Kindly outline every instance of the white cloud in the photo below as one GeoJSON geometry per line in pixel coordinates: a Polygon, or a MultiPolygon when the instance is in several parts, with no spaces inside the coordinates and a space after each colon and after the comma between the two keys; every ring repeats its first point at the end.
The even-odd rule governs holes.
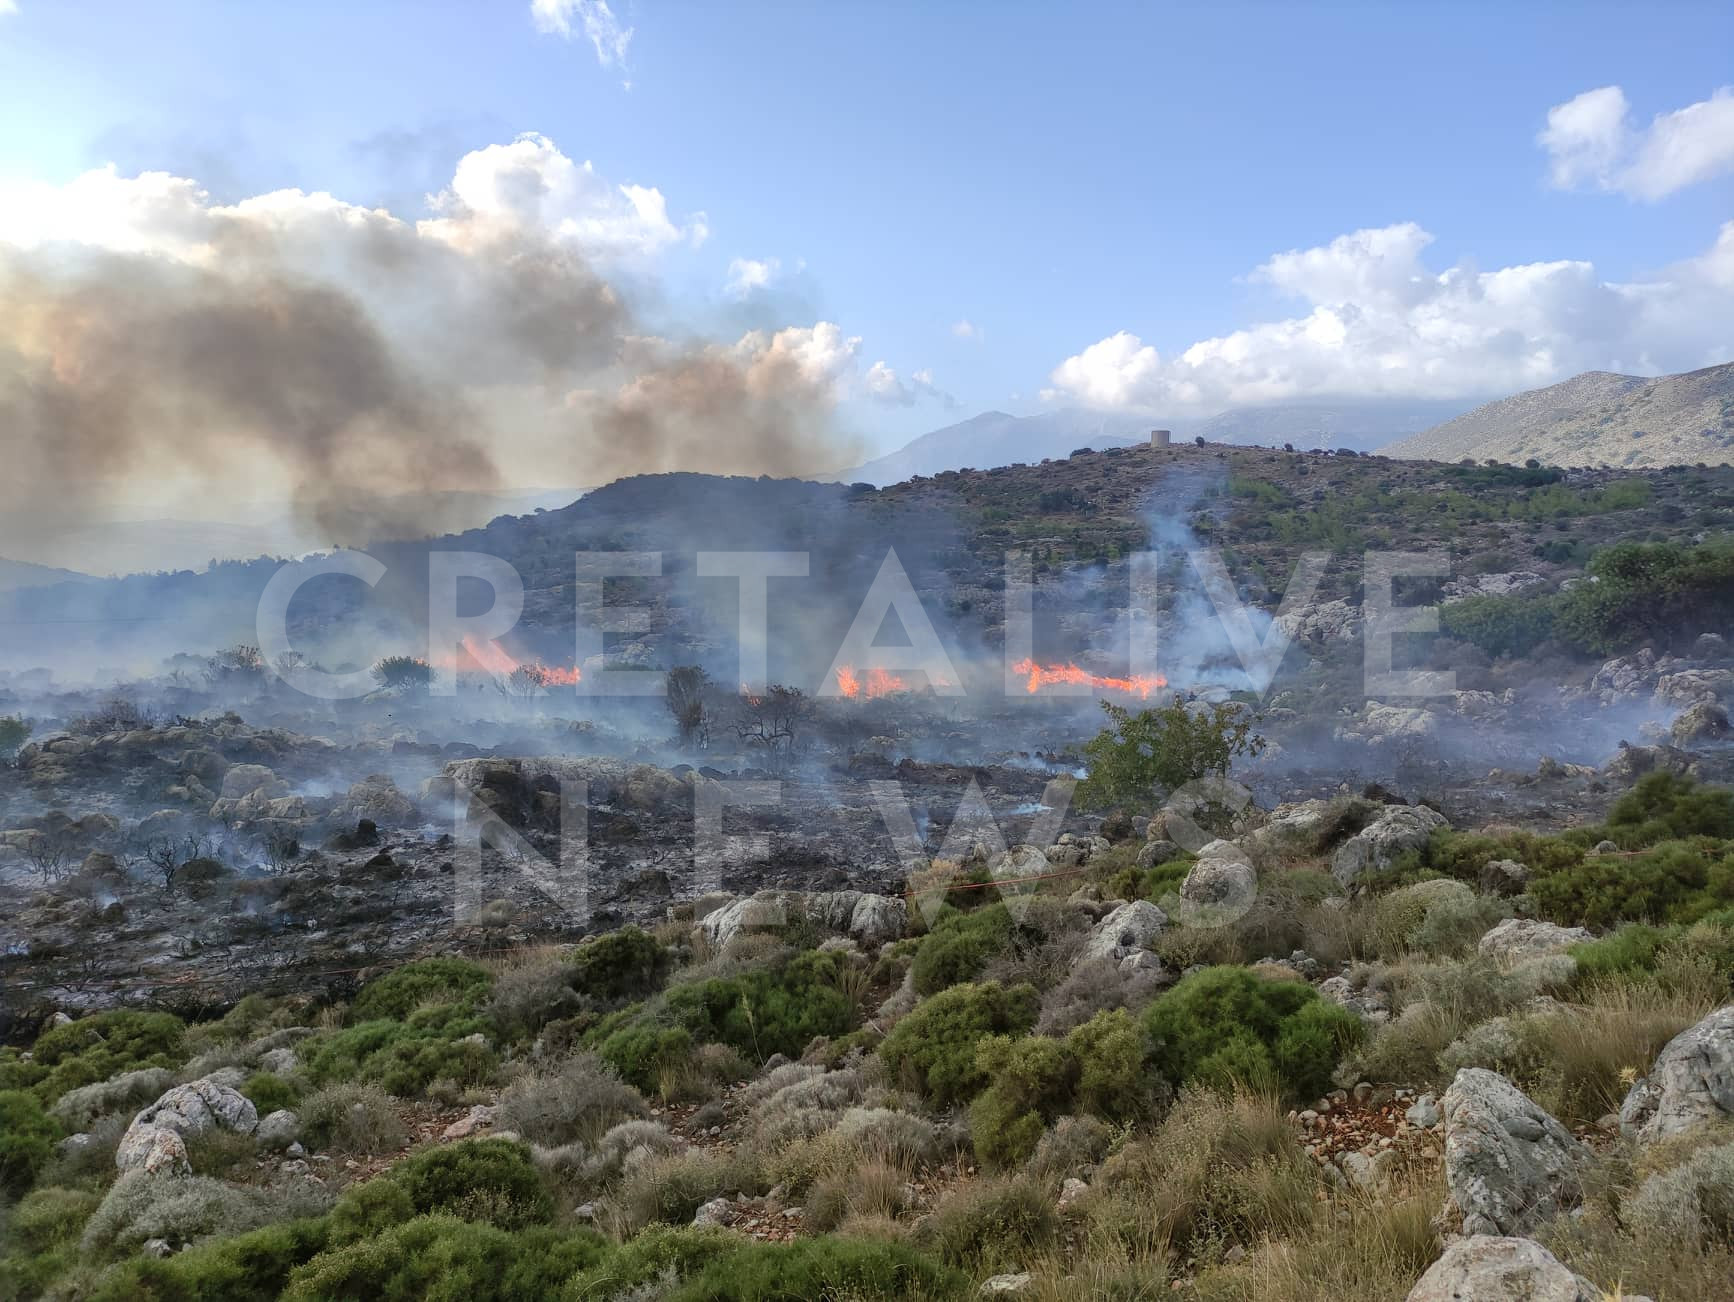
{"type": "Polygon", "coordinates": [[[1654,372],[1712,365],[1734,355],[1734,222],[1705,254],[1642,283],[1608,283],[1585,261],[1542,262],[1483,271],[1467,263],[1436,272],[1421,261],[1432,236],[1413,223],[1353,232],[1322,247],[1277,254],[1253,276],[1307,302],[1309,311],[1194,343],[1169,357],[1125,330],[1091,344],[1055,367],[1043,396],[1109,408],[1142,407],[1172,412],[1323,396],[1470,397],[1541,386],[1593,368],[1654,372]]]}
{"type": "Polygon", "coordinates": [[[702,212],[679,224],[670,219],[664,197],[658,189],[609,183],[598,176],[590,162],[576,163],[542,135],[523,134],[509,144],[488,146],[465,155],[458,164],[451,185],[432,200],[441,217],[422,225],[437,236],[454,220],[461,229],[476,225],[534,226],[571,240],[594,254],[648,254],[675,242],[702,243],[709,231],[702,212]]]}
{"type": "Polygon", "coordinates": [[[949,408],[956,406],[956,399],[936,385],[931,369],[923,368],[913,372],[906,383],[891,366],[881,360],[874,362],[864,377],[863,386],[868,396],[875,401],[890,406],[911,406],[924,399],[934,400],[949,408]]]}
{"type": "Polygon", "coordinates": [[[18,11],[16,0],[0,0],[0,17],[11,15],[15,15],[18,11]]]}
{"type": "Polygon", "coordinates": [[[1589,185],[1651,202],[1734,169],[1734,88],[1720,87],[1708,99],[1656,116],[1647,127],[1635,127],[1630,120],[1630,105],[1621,87],[1610,86],[1588,91],[1551,109],[1537,142],[1550,154],[1552,183],[1566,189],[1589,185]]]}
{"type": "Polygon", "coordinates": [[[573,39],[580,29],[593,46],[600,64],[603,68],[625,67],[633,28],[623,28],[605,0],[532,0],[530,8],[533,21],[539,31],[560,36],[568,40],[573,39]]]}
{"type": "Polygon", "coordinates": [[[730,261],[725,291],[732,296],[743,298],[769,285],[781,270],[780,260],[775,257],[761,260],[737,258],[730,261]]]}
{"type": "Polygon", "coordinates": [[[956,321],[951,328],[952,334],[958,338],[966,340],[979,340],[982,336],[982,332],[979,326],[966,318],[956,321]]]}

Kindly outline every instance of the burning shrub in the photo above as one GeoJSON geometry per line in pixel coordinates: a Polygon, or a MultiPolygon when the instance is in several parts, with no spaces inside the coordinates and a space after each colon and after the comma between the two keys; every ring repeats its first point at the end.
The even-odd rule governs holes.
{"type": "Polygon", "coordinates": [[[1084,746],[1089,776],[1077,787],[1076,798],[1082,808],[1104,808],[1118,804],[1149,808],[1159,795],[1211,774],[1225,775],[1235,757],[1260,755],[1266,746],[1263,737],[1253,732],[1255,718],[1246,707],[1231,701],[1193,707],[1177,694],[1167,707],[1132,712],[1107,700],[1100,703],[1111,724],[1084,746]]]}
{"type": "Polygon", "coordinates": [[[1195,1081],[1218,1085],[1238,1083],[1277,1090],[1294,1097],[1314,1096],[1329,1088],[1332,1071],[1343,1052],[1359,1041],[1364,1026],[1354,1014],[1321,1000],[1305,983],[1264,979],[1241,967],[1214,967],[1191,974],[1151,1004],[1144,1014],[1144,1026],[1157,1045],[1155,1060],[1161,1073],[1175,1086],[1195,1081]]]}
{"type": "Polygon", "coordinates": [[[970,1099],[989,1083],[976,1058],[977,1043],[989,1035],[1026,1033],[1034,1023],[1037,1011],[1037,992],[1028,985],[1007,988],[988,982],[953,986],[925,1000],[897,1025],[878,1050],[887,1067],[937,1106],[950,1106],[970,1099]]]}

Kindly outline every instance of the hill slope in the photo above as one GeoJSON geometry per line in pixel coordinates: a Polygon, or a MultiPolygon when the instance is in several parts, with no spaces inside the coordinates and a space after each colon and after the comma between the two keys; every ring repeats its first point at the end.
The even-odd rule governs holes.
{"type": "Polygon", "coordinates": [[[93,576],[71,570],[0,558],[0,591],[6,591],[69,582],[89,581],[93,576]]]}
{"type": "Polygon", "coordinates": [[[1449,401],[1425,400],[1386,402],[1349,399],[1338,401],[1229,408],[1187,431],[1211,442],[1279,446],[1287,441],[1299,447],[1349,447],[1357,451],[1377,447],[1401,436],[1416,433],[1460,413],[1464,404],[1449,401]]]}
{"type": "Polygon", "coordinates": [[[1064,409],[1021,417],[994,410],[922,435],[897,451],[838,475],[840,480],[886,486],[917,476],[971,468],[981,469],[1066,456],[1082,445],[1100,449],[1144,440],[1150,428],[1170,424],[1141,415],[1107,414],[1076,409],[1064,409]]]}
{"type": "Polygon", "coordinates": [[[1649,379],[1606,372],[1588,372],[1556,385],[1493,402],[1383,449],[1390,456],[1448,461],[1467,458],[1517,462],[1531,458],[1557,465],[1654,466],[1703,462],[1722,464],[1734,462],[1734,362],[1692,372],[1649,379]]]}

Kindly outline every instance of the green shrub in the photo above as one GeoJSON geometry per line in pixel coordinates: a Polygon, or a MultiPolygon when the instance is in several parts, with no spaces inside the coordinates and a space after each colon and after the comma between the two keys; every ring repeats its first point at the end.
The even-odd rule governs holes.
{"type": "Polygon", "coordinates": [[[496,1227],[442,1215],[425,1215],[378,1235],[328,1250],[293,1272],[284,1302],[320,1302],[334,1298],[413,1298],[436,1302],[539,1302],[555,1294],[568,1279],[602,1259],[607,1253],[606,1241],[592,1231],[559,1231],[543,1228],[511,1233],[496,1227]]]}
{"type": "Polygon", "coordinates": [[[262,1117],[279,1110],[293,1109],[299,1098],[299,1092],[292,1085],[273,1073],[267,1072],[254,1072],[241,1087],[242,1094],[253,1102],[258,1113],[262,1117]]]}
{"type": "Polygon", "coordinates": [[[1447,635],[1472,644],[1493,658],[1526,656],[1552,636],[1555,618],[1555,602],[1549,598],[1518,594],[1474,596],[1443,605],[1439,610],[1440,629],[1447,635]]]}
{"type": "Polygon", "coordinates": [[[1528,889],[1541,915],[1558,922],[1604,929],[1623,921],[1661,923],[1694,921],[1734,903],[1734,847],[1717,847],[1707,842],[1665,842],[1639,855],[1590,855],[1572,872],[1558,872],[1532,878],[1528,889]]]}
{"type": "Polygon", "coordinates": [[[1355,1015],[1323,1001],[1305,983],[1264,979],[1241,967],[1213,967],[1189,975],[1145,1010],[1145,1029],[1156,1044],[1155,1063],[1169,1082],[1177,1086],[1194,1081],[1220,1085],[1238,1081],[1257,1086],[1272,1084],[1291,1097],[1313,1096],[1329,1088],[1331,1073],[1344,1050],[1358,1042],[1363,1025],[1355,1015]]]}
{"type": "Polygon", "coordinates": [[[50,1281],[70,1269],[78,1259],[77,1246],[81,1230],[100,1201],[100,1195],[90,1191],[57,1187],[35,1188],[18,1203],[2,1228],[9,1251],[0,1256],[0,1297],[32,1297],[41,1295],[50,1281]]]}
{"type": "Polygon", "coordinates": [[[1107,700],[1100,703],[1111,724],[1084,746],[1088,775],[1076,790],[1076,799],[1083,808],[1103,808],[1118,804],[1149,806],[1158,795],[1210,774],[1225,775],[1235,757],[1260,755],[1265,747],[1264,739],[1253,732],[1254,717],[1245,706],[1233,701],[1197,706],[1176,695],[1168,706],[1132,712],[1107,700]]]}
{"type": "Polygon", "coordinates": [[[292,1270],[321,1253],[326,1244],[327,1222],[322,1218],[284,1222],[225,1239],[204,1242],[165,1259],[135,1257],[105,1272],[88,1302],[270,1302],[282,1295],[292,1270]]]}
{"type": "Polygon", "coordinates": [[[1058,1238],[1059,1224],[1050,1195],[1033,1180],[1016,1177],[978,1181],[952,1192],[919,1227],[913,1241],[918,1246],[939,1256],[946,1264],[980,1275],[1020,1269],[1032,1258],[1048,1251],[1058,1238]]]}
{"type": "Polygon", "coordinates": [[[489,1222],[507,1231],[550,1221],[554,1206],[535,1169],[527,1145],[498,1138],[464,1141],[418,1152],[391,1169],[387,1177],[404,1188],[417,1214],[436,1213],[489,1222]]]}
{"type": "Polygon", "coordinates": [[[497,1058],[487,1044],[472,1037],[486,1034],[488,1024],[478,1015],[460,1005],[440,1004],[419,1007],[402,1020],[379,1017],[308,1040],[303,1050],[304,1070],[315,1084],[351,1079],[377,1083],[395,1096],[416,1097],[434,1080],[451,1080],[463,1084],[478,1084],[489,1078],[497,1066],[497,1058]]]}
{"type": "Polygon", "coordinates": [[[46,1106],[72,1088],[98,1083],[127,1071],[147,1067],[170,1068],[180,1066],[186,1059],[183,1023],[171,1014],[126,1009],[101,1012],[42,1033],[33,1047],[33,1061],[0,1060],[0,1089],[31,1088],[46,1106]]]}
{"type": "Polygon", "coordinates": [[[778,1053],[798,1057],[814,1037],[842,1035],[854,1025],[854,1009],[842,989],[841,974],[848,960],[838,953],[802,952],[777,967],[677,986],[666,994],[667,1015],[700,1042],[722,1042],[760,1062],[778,1053]]]}
{"type": "Polygon", "coordinates": [[[16,1198],[28,1190],[51,1155],[58,1130],[35,1095],[21,1090],[0,1091],[0,1193],[16,1198]]]}
{"type": "Polygon", "coordinates": [[[973,1291],[968,1278],[900,1244],[829,1236],[786,1243],[747,1243],[721,1256],[665,1295],[665,1302],[808,1302],[812,1299],[847,1298],[855,1302],[952,1299],[970,1296],[973,1291]]]}
{"type": "Polygon", "coordinates": [[[1158,1083],[1149,1068],[1149,1040],[1132,1015],[1123,1008],[1103,1011],[1066,1035],[1066,1050],[1078,1065],[1073,1110],[1110,1121],[1124,1122],[1142,1119],[1154,1105],[1158,1083]]]}
{"type": "Polygon", "coordinates": [[[938,1107],[968,1101],[988,1082],[976,1061],[976,1044],[988,1035],[1025,1033],[1034,1025],[1039,1005],[1038,993],[1029,984],[1005,988],[995,982],[954,986],[925,1000],[893,1028],[878,1050],[887,1067],[938,1107]]]}
{"type": "Polygon", "coordinates": [[[1049,1122],[1068,1109],[1078,1066],[1060,1042],[1045,1037],[992,1035],[982,1039],[977,1046],[975,1065],[988,1084],[970,1105],[970,1128],[976,1154],[985,1165],[1002,1170],[1022,1164],[1032,1155],[1049,1122]]]}
{"type": "Polygon", "coordinates": [[[590,1302],[594,1299],[656,1296],[654,1287],[667,1277],[680,1278],[693,1274],[740,1247],[739,1235],[719,1227],[704,1227],[651,1225],[621,1245],[611,1256],[573,1278],[561,1295],[562,1302],[590,1302]]]}
{"type": "Polygon", "coordinates": [[[468,960],[442,957],[408,963],[368,983],[355,1000],[352,1011],[354,1021],[363,1022],[379,1019],[403,1020],[423,1004],[455,1004],[472,1006],[485,995],[493,980],[486,969],[468,960]]]}
{"type": "Polygon", "coordinates": [[[668,951],[654,938],[635,926],[628,926],[579,945],[572,955],[572,984],[581,993],[603,1003],[643,998],[655,989],[668,963],[668,951]]]}
{"type": "Polygon", "coordinates": [[[686,1071],[692,1059],[693,1039],[686,1030],[632,1021],[628,1018],[613,1028],[605,1021],[594,1041],[600,1057],[614,1068],[629,1084],[647,1093],[661,1090],[667,1075],[686,1071]]]}
{"type": "Polygon", "coordinates": [[[329,1239],[332,1246],[340,1246],[370,1237],[415,1218],[416,1209],[409,1193],[401,1183],[386,1176],[355,1183],[346,1189],[329,1214],[329,1239]]]}
{"type": "Polygon", "coordinates": [[[944,908],[917,950],[912,966],[914,988],[921,995],[932,995],[948,987],[977,979],[988,960],[1008,947],[1014,930],[1009,911],[1003,903],[995,903],[966,913],[944,908]]]}
{"type": "Polygon", "coordinates": [[[1662,842],[1700,836],[1728,839],[1734,838],[1734,791],[1701,784],[1690,778],[1659,770],[1645,775],[1610,807],[1606,823],[1607,834],[1626,848],[1637,848],[1662,842]]]}
{"type": "Polygon", "coordinates": [[[407,1136],[391,1098],[377,1086],[362,1084],[337,1084],[316,1091],[306,1097],[297,1110],[304,1144],[312,1150],[330,1152],[340,1156],[364,1156],[396,1151],[407,1136]]]}
{"type": "Polygon", "coordinates": [[[1655,630],[1719,628],[1734,624],[1734,542],[1716,540],[1690,547],[1672,543],[1620,543],[1594,553],[1587,568],[1590,579],[1560,597],[1559,628],[1586,650],[1600,655],[1617,652],[1650,638],[1655,630]]]}

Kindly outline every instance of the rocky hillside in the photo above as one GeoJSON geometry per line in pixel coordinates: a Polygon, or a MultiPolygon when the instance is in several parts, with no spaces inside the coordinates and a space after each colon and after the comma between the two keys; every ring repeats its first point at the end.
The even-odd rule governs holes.
{"type": "Polygon", "coordinates": [[[1490,403],[1383,449],[1390,456],[1448,461],[1466,458],[1521,462],[1533,458],[1552,465],[1632,467],[1734,462],[1734,362],[1687,373],[1650,379],[1604,372],[1589,372],[1559,384],[1490,403]]]}
{"type": "Polygon", "coordinates": [[[1168,422],[1068,409],[1021,417],[994,410],[922,435],[898,450],[856,468],[838,473],[839,480],[884,486],[919,476],[972,468],[986,468],[1061,458],[1084,445],[1098,449],[1147,439],[1148,428],[1166,426],[1168,422]]]}

